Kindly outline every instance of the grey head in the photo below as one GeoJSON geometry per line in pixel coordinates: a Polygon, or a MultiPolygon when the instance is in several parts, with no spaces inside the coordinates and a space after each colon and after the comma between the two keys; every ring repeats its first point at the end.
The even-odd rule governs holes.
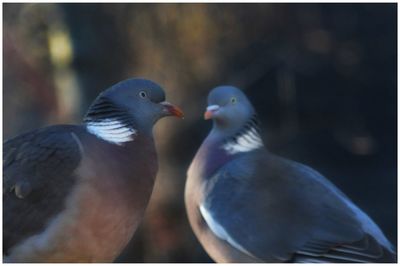
{"type": "Polygon", "coordinates": [[[233,153],[249,151],[263,147],[263,144],[259,132],[257,115],[251,103],[243,92],[238,88],[231,86],[220,86],[215,88],[209,93],[208,100],[208,106],[204,115],[204,119],[213,119],[213,128],[210,134],[210,138],[219,138],[224,139],[225,145],[222,147],[230,153],[233,153]]]}
{"type": "Polygon", "coordinates": [[[231,86],[218,86],[209,93],[208,100],[208,106],[204,116],[205,119],[213,119],[215,128],[225,132],[234,132],[241,128],[246,123],[255,115],[255,111],[252,105],[244,93],[238,88],[231,86]]]}
{"type": "Polygon", "coordinates": [[[107,140],[107,136],[111,136],[112,142],[118,143],[118,137],[123,142],[126,140],[132,140],[131,135],[139,132],[151,134],[153,126],[160,118],[167,116],[172,116],[183,117],[183,112],[177,107],[165,101],[165,92],[159,85],[152,81],[141,78],[132,78],[119,82],[101,93],[92,104],[85,116],[84,121],[88,127],[89,132],[93,133],[107,140]]]}

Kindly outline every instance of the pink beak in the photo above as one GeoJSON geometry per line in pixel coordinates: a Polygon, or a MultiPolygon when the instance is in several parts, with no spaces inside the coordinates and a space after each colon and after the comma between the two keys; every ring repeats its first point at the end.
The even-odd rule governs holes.
{"type": "Polygon", "coordinates": [[[207,120],[212,119],[215,113],[218,111],[220,107],[217,105],[211,105],[209,106],[208,106],[205,113],[204,114],[204,119],[207,120]]]}

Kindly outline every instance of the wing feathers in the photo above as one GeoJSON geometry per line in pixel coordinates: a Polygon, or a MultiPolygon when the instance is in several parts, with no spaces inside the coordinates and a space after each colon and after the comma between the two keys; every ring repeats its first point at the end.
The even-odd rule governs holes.
{"type": "Polygon", "coordinates": [[[74,172],[81,159],[81,153],[79,145],[70,133],[70,128],[59,126],[54,126],[33,131],[16,137],[5,142],[3,152],[3,252],[7,253],[9,249],[27,237],[39,232],[43,229],[48,220],[64,208],[64,199],[71,189],[75,181],[74,172]]]}
{"type": "Polygon", "coordinates": [[[359,241],[349,244],[338,244],[319,242],[314,240],[309,242],[300,250],[296,252],[293,258],[295,262],[355,262],[366,263],[377,262],[392,261],[388,253],[373,237],[369,235],[365,235],[365,237],[359,241]]]}

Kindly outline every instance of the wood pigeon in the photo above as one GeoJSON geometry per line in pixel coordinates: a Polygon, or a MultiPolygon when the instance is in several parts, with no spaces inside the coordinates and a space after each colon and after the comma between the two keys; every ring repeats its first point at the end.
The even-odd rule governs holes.
{"type": "Polygon", "coordinates": [[[244,93],[237,88],[229,86],[221,86],[212,90],[208,97],[208,105],[204,117],[213,120],[212,130],[202,144],[190,166],[185,191],[185,201],[189,219],[194,232],[209,255],[217,262],[321,262],[325,263],[348,262],[396,262],[396,256],[393,247],[376,224],[346,196],[320,173],[305,165],[273,155],[265,148],[260,134],[256,112],[244,93]]]}
{"type": "Polygon", "coordinates": [[[165,101],[165,94],[160,86],[149,80],[132,78],[118,83],[101,93],[95,100],[89,109],[82,125],[57,125],[31,131],[4,142],[3,151],[3,251],[5,262],[111,262],[116,258],[131,238],[141,220],[150,197],[158,168],[156,152],[152,132],[153,125],[161,118],[167,116],[183,117],[182,111],[177,107],[165,101]]]}

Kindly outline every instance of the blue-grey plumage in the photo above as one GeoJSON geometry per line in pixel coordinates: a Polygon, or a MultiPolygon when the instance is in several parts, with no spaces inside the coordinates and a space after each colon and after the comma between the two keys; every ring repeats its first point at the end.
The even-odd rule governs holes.
{"type": "Polygon", "coordinates": [[[156,121],[166,116],[183,116],[181,110],[165,101],[165,93],[159,85],[149,80],[133,78],[120,82],[100,94],[89,109],[82,125],[55,125],[31,131],[8,140],[3,145],[3,248],[4,262],[112,262],[126,245],[139,225],[151,195],[158,167],[152,129],[156,121]]]}
{"type": "Polygon", "coordinates": [[[214,88],[209,95],[205,119],[213,119],[213,128],[201,146],[189,168],[185,194],[185,201],[191,226],[205,249],[216,262],[395,262],[396,256],[393,247],[376,224],[332,183],[318,172],[302,164],[276,156],[266,150],[260,136],[255,111],[248,99],[238,88],[228,86],[214,88]]]}

